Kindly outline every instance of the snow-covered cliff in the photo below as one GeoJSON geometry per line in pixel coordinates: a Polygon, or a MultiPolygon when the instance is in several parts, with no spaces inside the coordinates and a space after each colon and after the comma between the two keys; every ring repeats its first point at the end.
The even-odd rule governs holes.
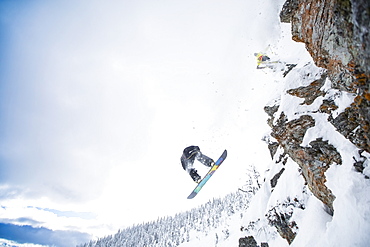
{"type": "Polygon", "coordinates": [[[271,128],[271,133],[265,137],[273,155],[273,161],[265,176],[265,184],[253,199],[244,219],[243,231],[246,237],[240,239],[240,246],[255,246],[260,245],[281,246],[368,246],[370,227],[370,167],[369,122],[370,117],[369,76],[369,17],[370,3],[366,1],[328,1],[314,0],[310,1],[290,0],[285,3],[280,19],[285,22],[291,22],[293,40],[304,43],[313,60],[302,61],[283,79],[279,83],[278,94],[265,109],[270,118],[268,122],[271,128]]]}

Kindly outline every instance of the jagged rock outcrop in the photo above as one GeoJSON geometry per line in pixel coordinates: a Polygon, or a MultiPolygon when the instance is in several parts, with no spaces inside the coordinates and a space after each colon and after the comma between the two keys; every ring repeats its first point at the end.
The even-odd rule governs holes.
{"type": "Polygon", "coordinates": [[[292,39],[298,42],[304,42],[308,50],[318,67],[327,68],[329,77],[333,83],[333,87],[345,91],[352,92],[357,94],[356,100],[346,112],[341,115],[337,121],[332,119],[331,121],[338,130],[341,133],[360,149],[370,152],[370,32],[370,1],[366,0],[288,0],[284,5],[280,15],[281,22],[291,22],[292,26],[292,39]]]}
{"type": "MultiPolygon", "coordinates": [[[[319,106],[310,107],[311,111],[306,113],[296,113],[296,117],[288,119],[284,111],[280,111],[280,102],[276,101],[273,105],[265,106],[265,112],[269,115],[268,123],[271,128],[271,138],[266,138],[272,158],[280,147],[284,150],[279,157],[275,157],[276,163],[282,167],[279,172],[270,177],[270,183],[272,190],[276,186],[280,177],[284,171],[284,167],[288,157],[299,165],[302,176],[313,195],[323,202],[329,214],[334,215],[333,203],[336,197],[326,185],[326,178],[325,173],[331,165],[342,165],[342,157],[336,148],[328,141],[318,137],[305,144],[302,143],[308,129],[315,127],[316,122],[313,114],[319,114],[335,127],[337,131],[356,146],[359,150],[359,160],[354,159],[354,168],[361,173],[364,169],[364,163],[366,159],[360,152],[370,152],[370,36],[370,1],[366,0],[287,0],[280,14],[281,22],[290,22],[292,26],[292,40],[305,43],[307,49],[317,66],[326,69],[319,78],[301,87],[289,89],[285,93],[305,100],[299,104],[308,106],[320,102],[319,106]],[[334,114],[338,107],[335,101],[336,96],[330,96],[327,90],[322,90],[328,78],[332,86],[339,94],[343,91],[356,95],[355,100],[351,105],[339,114],[334,114]]],[[[287,240],[289,244],[293,241],[299,228],[295,222],[290,220],[294,208],[300,207],[304,211],[304,203],[293,202],[273,206],[266,215],[270,225],[275,227],[280,236],[287,240]]]]}
{"type": "Polygon", "coordinates": [[[315,100],[317,98],[320,96],[324,96],[325,94],[326,93],[320,90],[323,85],[324,85],[326,78],[326,73],[323,73],[320,79],[313,81],[309,86],[296,88],[297,89],[290,89],[286,92],[294,96],[305,99],[303,103],[301,104],[311,105],[315,100]]]}
{"type": "MultiPolygon", "coordinates": [[[[299,167],[299,173],[304,178],[301,195],[291,201],[288,196],[285,202],[273,202],[265,216],[250,224],[258,225],[267,220],[269,225],[274,227],[280,236],[290,244],[294,241],[300,226],[294,221],[293,212],[300,210],[305,210],[305,199],[313,194],[317,198],[326,206],[326,212],[333,216],[335,212],[333,203],[336,197],[326,183],[327,179],[325,174],[329,167],[344,164],[343,160],[348,162],[348,157],[341,157],[342,149],[341,145],[331,139],[331,135],[342,135],[358,148],[358,155],[353,156],[353,162],[354,170],[363,173],[365,180],[369,178],[368,173],[363,172],[368,168],[367,156],[370,151],[370,19],[370,0],[286,0],[280,15],[280,21],[285,22],[290,22],[292,27],[292,39],[297,42],[303,42],[314,61],[315,65],[322,68],[312,81],[305,78],[299,78],[301,87],[285,89],[280,99],[275,99],[273,103],[263,108],[270,118],[266,121],[271,128],[270,136],[263,137],[267,143],[276,166],[271,169],[266,181],[272,194],[279,189],[280,178],[291,169],[290,162],[294,161],[299,167]],[[353,103],[348,102],[344,105],[338,101],[343,95],[347,95],[353,103]],[[312,133],[324,133],[323,127],[328,129],[332,133],[313,136],[312,133]],[[306,135],[312,127],[313,131],[306,135]],[[297,104],[290,108],[290,104],[297,104]],[[295,108],[300,112],[293,112],[295,108]],[[295,97],[303,99],[298,101],[295,97]]],[[[304,68],[294,68],[296,75],[305,76],[304,68]]],[[[250,234],[256,232],[253,227],[249,226],[244,230],[250,234]]],[[[289,85],[295,85],[291,80],[289,85]]],[[[342,198],[338,193],[338,200],[342,198]]],[[[283,181],[282,187],[286,186],[283,181]]]]}
{"type": "MultiPolygon", "coordinates": [[[[327,69],[327,75],[333,83],[333,87],[345,91],[355,93],[357,96],[351,106],[334,118],[331,114],[337,107],[333,101],[325,100],[318,111],[330,114],[328,121],[333,124],[339,133],[349,140],[359,149],[370,152],[370,36],[370,1],[366,0],[287,0],[280,14],[281,22],[292,22],[292,39],[298,42],[304,42],[316,65],[327,69]]],[[[318,91],[322,84],[319,80],[311,84],[311,88],[289,90],[288,93],[306,99],[304,103],[309,104],[318,96],[323,95],[318,91]]],[[[331,194],[326,203],[330,209],[331,194]]],[[[335,157],[336,163],[340,162],[340,157],[335,157]]]]}
{"type": "Polygon", "coordinates": [[[364,136],[366,136],[365,129],[359,127],[359,121],[358,116],[360,115],[359,108],[352,104],[350,108],[345,109],[345,111],[340,114],[334,119],[331,115],[328,120],[334,125],[338,132],[342,134],[345,138],[349,140],[359,148],[368,152],[370,151],[369,148],[368,143],[364,140],[364,136]]]}
{"type": "MultiPolygon", "coordinates": [[[[365,168],[367,165],[364,164],[367,162],[367,157],[363,155],[364,150],[359,150],[359,157],[358,161],[357,159],[353,157],[354,162],[354,166],[355,170],[361,173],[363,173],[365,168]]],[[[368,175],[365,175],[365,178],[368,179],[370,178],[368,175]]]]}
{"type": "Polygon", "coordinates": [[[258,247],[257,243],[253,236],[248,236],[244,238],[240,238],[239,241],[239,247],[258,247]]]}
{"type": "Polygon", "coordinates": [[[326,141],[318,139],[309,143],[310,147],[303,147],[300,145],[302,142],[307,129],[315,126],[315,121],[310,115],[304,115],[297,119],[288,122],[283,112],[275,125],[271,120],[272,135],[284,149],[285,153],[289,155],[300,167],[303,175],[312,193],[328,207],[328,212],[333,213],[333,203],[335,196],[325,184],[326,181],[325,172],[332,164],[341,164],[341,157],[335,148],[326,141]]]}
{"type": "Polygon", "coordinates": [[[280,21],[283,23],[290,23],[294,13],[295,13],[298,8],[298,5],[299,1],[297,0],[287,0],[284,4],[280,13],[280,21]]]}
{"type": "Polygon", "coordinates": [[[296,162],[301,166],[303,175],[308,183],[308,185],[313,194],[325,204],[329,208],[328,212],[332,215],[334,211],[333,206],[333,202],[335,198],[334,194],[331,191],[325,184],[326,180],[325,171],[333,164],[341,164],[342,160],[340,155],[337,151],[334,146],[328,143],[328,141],[323,141],[322,139],[318,139],[309,143],[311,147],[306,147],[301,150],[297,155],[296,162]]]}
{"type": "MultiPolygon", "coordinates": [[[[271,153],[275,153],[277,148],[276,145],[280,146],[284,149],[284,153],[289,155],[302,169],[302,174],[313,194],[325,204],[328,208],[328,212],[332,214],[334,210],[333,203],[335,196],[325,184],[326,180],[325,173],[328,168],[333,164],[341,164],[342,162],[340,155],[335,148],[326,141],[320,139],[310,142],[310,147],[302,147],[301,144],[308,129],[315,126],[315,121],[313,117],[309,115],[304,115],[291,121],[288,120],[283,112],[276,121],[275,114],[278,110],[279,105],[265,106],[265,111],[269,116],[268,123],[272,129],[271,136],[277,140],[277,144],[274,142],[269,145],[271,153]]],[[[326,79],[326,73],[323,73],[319,79],[314,81],[307,86],[288,90],[287,93],[305,99],[302,104],[310,105],[317,98],[326,94],[320,90],[326,79]]],[[[331,113],[331,109],[336,109],[336,105],[326,99],[317,111],[321,112],[331,113]]],[[[271,181],[271,188],[275,187],[278,177],[275,175],[271,181]]]]}
{"type": "Polygon", "coordinates": [[[271,188],[274,188],[276,185],[278,181],[278,180],[282,174],[284,172],[285,168],[282,168],[278,173],[274,175],[274,176],[270,181],[271,188]]]}
{"type": "Polygon", "coordinates": [[[298,229],[297,225],[295,221],[291,219],[292,217],[294,207],[295,208],[299,208],[304,209],[304,204],[302,203],[296,198],[293,199],[287,198],[287,200],[282,203],[280,203],[271,208],[266,215],[270,225],[276,227],[277,230],[281,237],[287,240],[288,243],[291,244],[296,236],[297,229],[298,229]]]}
{"type": "MultiPolygon", "coordinates": [[[[240,238],[239,241],[239,247],[259,247],[259,246],[253,236],[246,236],[248,237],[240,238]]],[[[266,243],[262,242],[260,246],[261,247],[269,247],[268,243],[266,243]]]]}

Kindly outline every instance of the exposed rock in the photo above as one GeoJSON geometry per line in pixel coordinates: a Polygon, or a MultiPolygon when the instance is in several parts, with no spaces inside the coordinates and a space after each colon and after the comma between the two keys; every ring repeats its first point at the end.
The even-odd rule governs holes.
{"type": "MultiPolygon", "coordinates": [[[[370,152],[370,39],[369,29],[370,16],[370,0],[287,0],[280,14],[281,22],[292,22],[292,39],[298,42],[304,42],[308,51],[314,60],[317,66],[325,68],[334,88],[357,94],[353,104],[343,112],[334,118],[332,112],[338,108],[332,99],[325,99],[317,112],[329,114],[329,122],[333,124],[340,133],[360,149],[370,152]]],[[[303,175],[313,194],[328,206],[329,212],[333,213],[332,201],[336,198],[325,185],[325,172],[331,164],[341,164],[341,157],[335,148],[326,141],[319,139],[310,143],[310,147],[301,147],[300,144],[306,130],[314,125],[314,120],[305,115],[297,120],[289,122],[281,115],[277,124],[273,126],[274,121],[272,113],[274,109],[264,109],[270,115],[269,124],[273,130],[272,135],[284,149],[287,154],[301,167],[303,175]]],[[[313,82],[309,86],[288,90],[289,94],[306,99],[303,104],[311,105],[317,97],[326,95],[320,90],[325,80],[325,75],[320,79],[313,82]]],[[[360,161],[355,161],[356,170],[361,171],[360,161]]]]}
{"type": "Polygon", "coordinates": [[[279,143],[277,142],[270,142],[272,143],[268,143],[268,148],[270,152],[271,158],[273,158],[276,153],[279,146],[279,143]]]}
{"type": "MultiPolygon", "coordinates": [[[[357,126],[355,137],[349,139],[358,147],[368,151],[370,150],[370,38],[370,1],[366,0],[288,0],[284,5],[280,15],[283,21],[291,20],[292,26],[292,39],[298,42],[304,42],[316,65],[327,69],[334,88],[355,93],[357,94],[356,101],[347,112],[336,121],[341,123],[347,115],[356,115],[353,121],[349,120],[351,126],[357,126]]],[[[348,134],[346,130],[342,133],[348,134]]]]}
{"type": "Polygon", "coordinates": [[[355,63],[363,70],[366,75],[370,75],[370,62],[369,64],[370,56],[370,32],[369,28],[370,18],[370,1],[366,0],[355,0],[357,1],[352,0],[351,4],[353,16],[352,20],[353,24],[353,39],[354,47],[353,45],[354,51],[353,51],[355,58],[355,63]]]}
{"type": "Polygon", "coordinates": [[[276,125],[272,125],[272,137],[274,137],[289,155],[294,149],[300,148],[298,147],[302,142],[305,133],[306,133],[307,129],[315,126],[315,121],[312,117],[308,115],[304,115],[297,119],[287,122],[286,116],[282,113],[276,125]]]}
{"type": "MultiPolygon", "coordinates": [[[[355,170],[361,173],[363,173],[366,166],[367,158],[361,154],[365,151],[363,150],[359,150],[359,153],[358,151],[360,158],[357,160],[354,156],[353,158],[354,162],[353,167],[354,165],[355,170]]],[[[366,174],[365,177],[366,179],[370,179],[369,178],[366,174]]]]}
{"type": "Polygon", "coordinates": [[[321,105],[319,109],[319,112],[328,114],[330,115],[334,110],[338,109],[338,107],[335,103],[334,100],[330,99],[324,99],[322,104],[321,105]]]}
{"type": "Polygon", "coordinates": [[[283,77],[286,77],[289,72],[295,67],[296,67],[297,64],[286,64],[287,67],[283,74],[283,77]]]}
{"type": "Polygon", "coordinates": [[[298,42],[304,42],[315,62],[320,67],[327,68],[330,72],[333,78],[343,78],[339,81],[345,82],[348,78],[348,84],[345,83],[340,87],[345,88],[350,85],[353,81],[352,73],[354,68],[361,68],[360,70],[368,76],[370,72],[370,37],[369,33],[370,13],[370,1],[366,0],[289,0],[285,3],[280,16],[287,16],[282,19],[290,19],[292,24],[292,39],[298,42]],[[340,73],[335,75],[338,71],[340,73]]]}
{"type": "Polygon", "coordinates": [[[275,113],[278,111],[279,107],[279,105],[274,105],[272,106],[266,106],[265,105],[264,110],[268,115],[269,117],[273,118],[275,113]]]}
{"type": "Polygon", "coordinates": [[[279,214],[275,212],[274,213],[274,220],[270,221],[271,225],[277,228],[277,230],[281,237],[287,240],[290,245],[292,241],[293,241],[296,235],[296,233],[292,230],[291,226],[295,226],[295,221],[293,225],[293,223],[289,223],[288,221],[290,217],[286,217],[288,216],[284,214],[279,214]]]}
{"type": "Polygon", "coordinates": [[[331,164],[342,164],[341,156],[334,147],[326,141],[319,139],[310,143],[310,147],[303,147],[299,145],[303,142],[303,138],[308,128],[315,126],[315,121],[311,116],[305,115],[299,118],[288,122],[283,112],[276,124],[272,128],[273,131],[271,135],[275,138],[284,149],[285,152],[299,165],[302,170],[302,174],[310,189],[315,196],[319,199],[328,207],[331,214],[333,213],[333,202],[335,197],[329,188],[327,188],[325,184],[326,180],[325,172],[331,164]]]}
{"type": "MultiPolygon", "coordinates": [[[[274,114],[278,111],[279,107],[279,105],[275,105],[271,106],[266,106],[264,107],[264,111],[268,114],[269,118],[267,121],[268,125],[271,127],[273,126],[274,114]]],[[[268,138],[265,138],[265,142],[267,143],[269,151],[270,151],[271,158],[273,158],[279,146],[279,143],[274,141],[272,141],[268,138]]]]}
{"type": "Polygon", "coordinates": [[[274,105],[272,106],[266,106],[264,107],[264,111],[268,114],[269,118],[267,121],[268,124],[271,128],[273,125],[274,114],[278,111],[279,107],[279,105],[274,105]]]}
{"type": "Polygon", "coordinates": [[[257,243],[253,236],[246,236],[248,237],[240,238],[239,241],[239,247],[258,247],[257,243]]]}
{"type": "Polygon", "coordinates": [[[320,90],[323,85],[324,85],[327,75],[323,73],[320,79],[316,80],[309,85],[310,86],[295,88],[297,89],[291,89],[286,92],[290,94],[297,97],[303,98],[306,100],[301,104],[311,105],[317,97],[326,95],[324,94],[326,93],[320,90]]]}
{"type": "Polygon", "coordinates": [[[302,173],[312,193],[319,199],[327,206],[329,210],[328,212],[332,215],[334,211],[333,206],[333,202],[336,198],[329,188],[325,185],[326,179],[325,173],[328,168],[333,164],[342,164],[342,160],[340,155],[337,151],[334,146],[328,143],[328,141],[323,141],[322,139],[318,139],[309,143],[311,147],[305,147],[297,151],[294,157],[295,161],[299,164],[302,170],[302,173]]]}
{"type": "Polygon", "coordinates": [[[356,79],[355,84],[358,90],[358,95],[355,99],[354,103],[351,105],[352,111],[357,112],[357,116],[356,119],[358,123],[360,130],[361,135],[360,135],[362,140],[365,145],[358,145],[354,143],[356,146],[369,152],[370,150],[370,77],[363,74],[355,74],[356,79]]]}
{"type": "Polygon", "coordinates": [[[280,21],[283,23],[290,23],[293,15],[297,9],[298,7],[298,1],[296,0],[287,0],[284,4],[282,9],[280,13],[280,21]]]}
{"type": "MultiPolygon", "coordinates": [[[[307,49],[317,66],[327,70],[320,78],[309,85],[287,90],[288,94],[304,99],[302,105],[316,105],[318,97],[322,97],[322,104],[315,109],[310,108],[310,115],[302,115],[305,110],[297,114],[298,119],[290,120],[293,112],[289,112],[289,120],[283,111],[279,111],[279,101],[264,108],[269,117],[268,123],[272,130],[271,135],[267,142],[272,156],[277,163],[283,164],[289,158],[298,164],[305,183],[304,189],[309,188],[313,195],[323,202],[326,212],[333,215],[334,211],[333,203],[335,196],[327,186],[325,173],[331,165],[342,165],[342,156],[330,142],[319,137],[303,146],[302,142],[308,129],[316,125],[314,117],[320,114],[320,119],[327,114],[328,120],[337,130],[341,134],[361,150],[359,156],[353,157],[353,163],[355,170],[365,174],[365,178],[369,178],[367,171],[369,165],[367,153],[370,153],[370,16],[370,0],[286,0],[280,15],[281,22],[290,22],[292,26],[292,37],[295,41],[305,43],[307,49]],[[352,104],[338,115],[333,114],[341,103],[341,91],[350,92],[356,96],[352,104]],[[327,95],[322,89],[326,79],[330,79],[332,87],[339,92],[334,95],[327,95]],[[275,157],[278,149],[281,157],[275,157]]],[[[278,203],[270,208],[265,216],[271,226],[275,227],[280,235],[291,244],[295,237],[298,230],[298,226],[292,217],[293,213],[297,208],[304,209],[304,204],[295,199],[289,199],[283,203],[278,203]]],[[[265,179],[270,180],[271,187],[275,188],[284,169],[283,167],[276,175],[265,179]]],[[[331,94],[334,90],[328,90],[331,94]]],[[[300,107],[301,110],[308,107],[300,107]]]]}
{"type": "Polygon", "coordinates": [[[359,114],[360,109],[352,104],[352,106],[346,109],[334,119],[332,116],[329,116],[328,120],[334,125],[338,132],[342,134],[346,138],[349,140],[360,149],[370,152],[370,145],[368,137],[368,133],[365,131],[369,129],[366,126],[365,120],[364,122],[365,126],[361,126],[361,122],[359,119],[360,112],[359,114]]]}
{"type": "Polygon", "coordinates": [[[270,209],[266,215],[270,225],[275,227],[282,238],[286,239],[290,245],[295,238],[298,227],[295,221],[290,221],[293,213],[293,209],[296,208],[304,209],[304,204],[300,202],[296,197],[293,201],[288,197],[287,200],[282,203],[280,203],[270,209]]]}
{"type": "Polygon", "coordinates": [[[278,163],[282,163],[280,164],[284,165],[286,164],[288,159],[288,155],[284,152],[285,153],[281,154],[275,162],[278,163]]]}
{"type": "Polygon", "coordinates": [[[276,185],[278,181],[278,180],[282,174],[284,172],[285,168],[282,168],[278,173],[274,175],[274,177],[270,180],[271,188],[274,188],[276,185]]]}

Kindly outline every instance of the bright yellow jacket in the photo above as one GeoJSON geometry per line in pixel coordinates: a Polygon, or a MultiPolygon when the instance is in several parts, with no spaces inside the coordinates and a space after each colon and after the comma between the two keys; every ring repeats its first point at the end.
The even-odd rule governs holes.
{"type": "Polygon", "coordinates": [[[257,64],[258,66],[262,64],[267,61],[271,60],[270,59],[266,54],[260,53],[254,53],[255,57],[256,55],[257,60],[257,64]]]}

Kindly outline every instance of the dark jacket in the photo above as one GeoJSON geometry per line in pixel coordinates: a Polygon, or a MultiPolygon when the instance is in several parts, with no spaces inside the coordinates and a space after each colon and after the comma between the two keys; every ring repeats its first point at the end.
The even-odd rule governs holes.
{"type": "Polygon", "coordinates": [[[200,152],[200,150],[198,146],[190,146],[186,148],[185,148],[181,157],[181,162],[182,166],[186,171],[186,167],[188,162],[185,161],[190,160],[194,161],[196,154],[200,152]]]}

